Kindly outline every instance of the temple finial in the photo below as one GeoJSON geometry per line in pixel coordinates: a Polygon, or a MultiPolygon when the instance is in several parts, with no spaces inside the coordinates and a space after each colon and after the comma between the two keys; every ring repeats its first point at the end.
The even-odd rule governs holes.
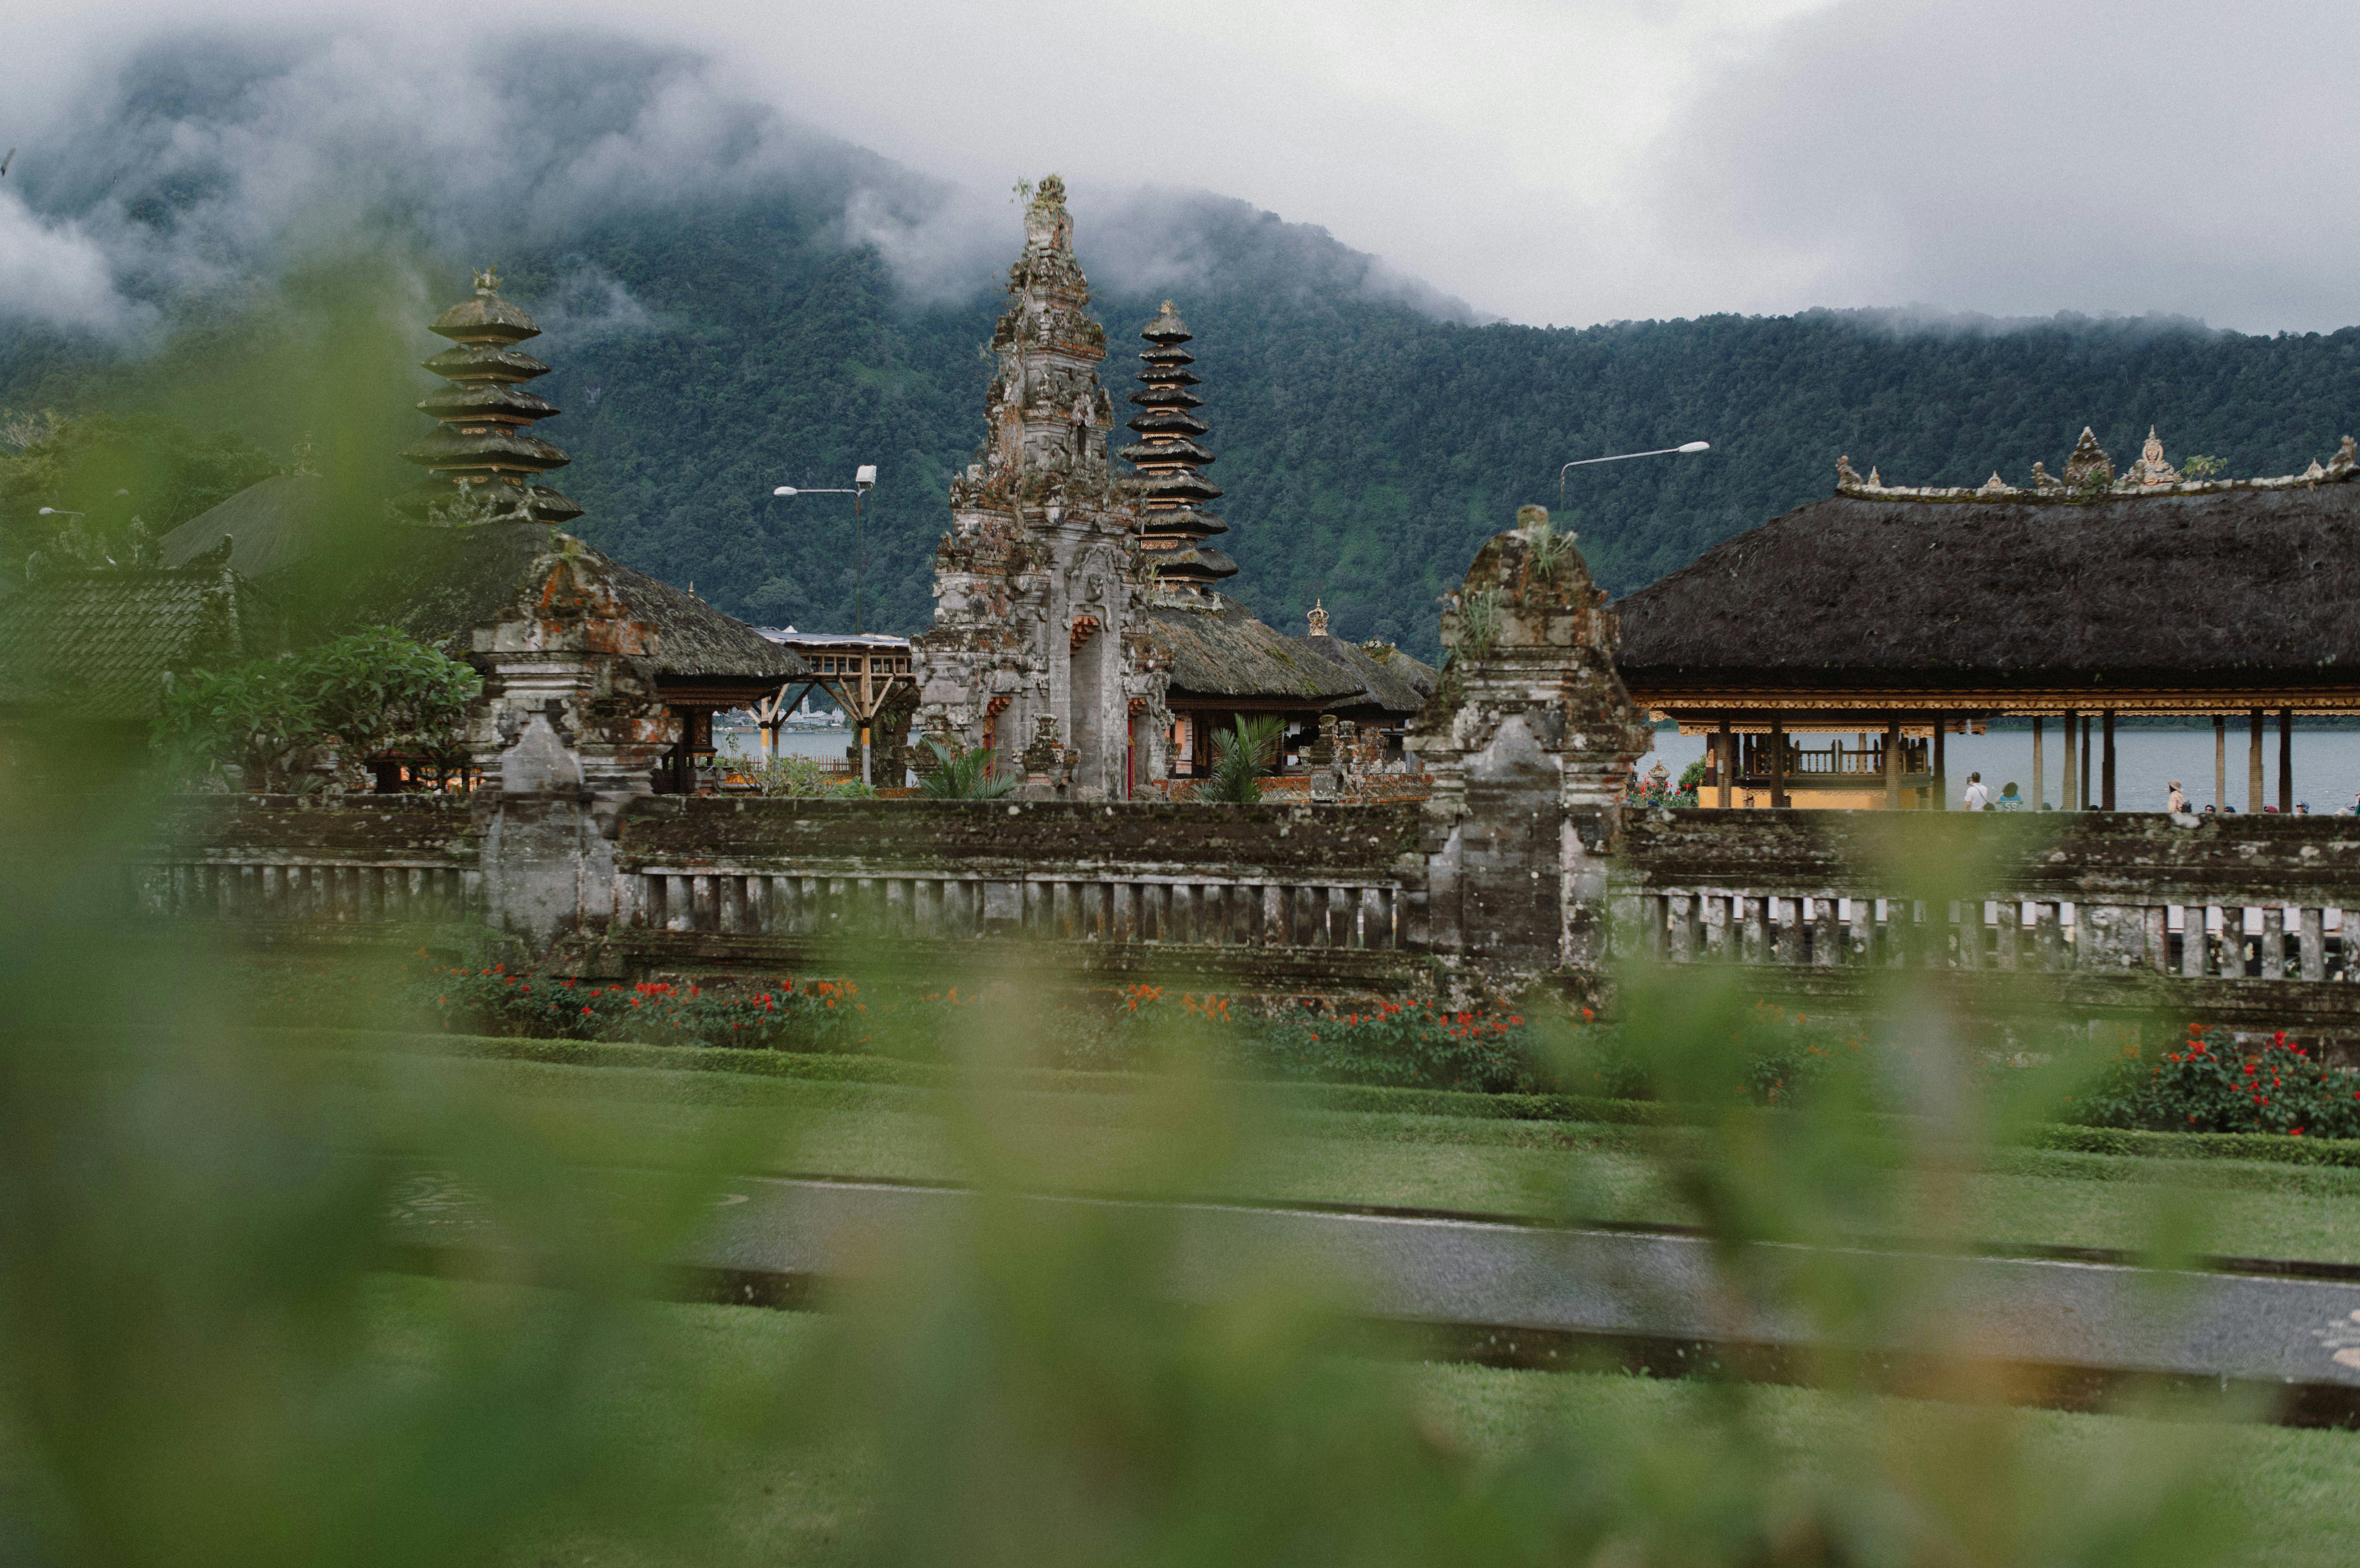
{"type": "Polygon", "coordinates": [[[1328,636],[1329,615],[1324,609],[1324,596],[1314,606],[1306,615],[1310,636],[1314,637],[1325,637],[1328,636]]]}

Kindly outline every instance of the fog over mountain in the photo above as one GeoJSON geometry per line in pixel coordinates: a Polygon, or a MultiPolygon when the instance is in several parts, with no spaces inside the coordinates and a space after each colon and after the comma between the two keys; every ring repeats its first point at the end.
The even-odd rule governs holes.
{"type": "MultiPolygon", "coordinates": [[[[218,30],[149,43],[56,97],[0,189],[0,407],[160,410],[196,429],[235,428],[287,460],[305,439],[382,491],[408,482],[393,454],[420,430],[427,321],[489,262],[543,325],[554,439],[576,460],[557,480],[590,509],[580,532],[749,619],[849,626],[858,592],[872,629],[923,627],[947,477],[980,439],[985,342],[1022,230],[1011,192],[917,172],[777,107],[706,55],[577,31],[475,45],[456,58],[385,54],[347,33],[294,30],[267,40],[218,30]],[[776,484],[831,485],[872,461],[883,480],[862,533],[823,498],[772,501],[776,484]]],[[[1076,179],[1076,242],[1110,339],[1105,377],[1122,405],[1135,330],[1170,296],[1195,327],[1239,596],[1284,626],[1323,599],[1342,635],[1391,638],[1432,655],[1436,597],[1521,501],[1554,501],[1564,460],[1709,439],[1707,457],[1576,470],[1564,501],[1601,580],[1623,592],[1826,488],[1839,452],[1899,483],[1968,483],[2061,461],[2085,421],[2124,456],[2156,422],[2176,454],[2205,451],[2250,474],[2296,470],[2360,420],[2360,335],[2247,337],[2172,315],[1994,317],[1929,306],[1546,329],[1496,321],[1318,229],[1202,190],[1076,179]]]]}

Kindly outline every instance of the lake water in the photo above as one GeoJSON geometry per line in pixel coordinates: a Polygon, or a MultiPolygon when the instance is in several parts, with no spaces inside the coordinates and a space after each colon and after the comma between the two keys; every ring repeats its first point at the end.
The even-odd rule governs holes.
{"type": "MultiPolygon", "coordinates": [[[[2171,779],[2179,779],[2195,811],[2214,803],[2214,737],[2209,724],[2200,730],[2120,729],[2116,732],[2117,805],[2125,811],[2162,811],[2171,779]]],[[[1971,771],[1980,771],[1996,799],[2002,785],[2014,780],[2029,806],[2038,799],[2060,805],[2063,753],[2059,727],[2051,723],[2044,735],[2045,794],[2036,796],[2031,771],[2032,735],[2028,730],[1946,736],[1945,768],[1950,807],[1958,808],[1971,771]]],[[[2318,814],[2349,811],[2360,788],[2360,730],[2321,730],[2306,734],[2298,717],[2291,748],[2295,798],[2318,814]]],[[[1656,750],[1638,764],[1644,775],[1659,756],[1676,780],[1688,764],[1701,759],[1710,736],[1659,729],[1653,733],[1656,750]]],[[[2247,732],[2243,719],[2230,725],[2226,756],[2228,804],[2242,811],[2247,809],[2247,732]]],[[[2276,805],[2278,776],[2276,721],[2273,715],[2264,735],[2265,805],[2276,805]]],[[[2103,740],[2092,735],[2092,770],[2102,768],[2103,740]]],[[[1816,735],[1803,744],[1824,745],[1816,735]]]]}
{"type": "MultiPolygon", "coordinates": [[[[2213,737],[2209,726],[2201,730],[2121,730],[2117,731],[2117,804],[2129,811],[2162,811],[2170,779],[2178,779],[2198,811],[2213,801],[2213,737]]],[[[2360,729],[2304,732],[2299,720],[2292,744],[2296,797],[2319,814],[2349,810],[2360,787],[2360,729]]],[[[2029,803],[2035,800],[2028,730],[1947,736],[1945,760],[1950,805],[1958,807],[1971,771],[1981,771],[1995,795],[2010,780],[2029,803]]],[[[1655,750],[1639,763],[1644,774],[1659,757],[1676,779],[1688,764],[1702,758],[1709,736],[1654,731],[1655,750]]],[[[782,730],[780,748],[785,754],[841,760],[852,732],[840,730],[782,730]]],[[[2246,810],[2246,735],[2242,723],[2231,725],[2227,755],[2228,804],[2246,810]]],[[[2062,738],[2052,724],[2044,737],[2046,800],[2060,802],[2062,738]]],[[[760,757],[759,731],[716,731],[716,745],[726,756],[760,757]]],[[[2265,804],[2277,802],[2278,751],[2274,719],[2265,735],[2265,804]]],[[[2093,741],[2093,767],[2100,758],[2099,744],[2093,741]]]]}
{"type": "MultiPolygon", "coordinates": [[[[782,729],[780,734],[780,754],[787,756],[803,756],[841,762],[847,747],[855,744],[855,735],[847,729],[816,730],[782,729]]],[[[716,726],[715,734],[716,749],[722,755],[759,759],[761,756],[761,734],[759,729],[724,730],[716,726]]]]}

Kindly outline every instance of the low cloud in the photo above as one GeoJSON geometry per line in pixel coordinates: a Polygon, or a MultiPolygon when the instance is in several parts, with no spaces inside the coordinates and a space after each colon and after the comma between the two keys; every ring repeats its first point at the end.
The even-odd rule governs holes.
{"type": "Polygon", "coordinates": [[[74,223],[46,221],[29,211],[14,191],[0,191],[0,318],[115,333],[136,324],[143,314],[117,293],[105,249],[74,223]]]}

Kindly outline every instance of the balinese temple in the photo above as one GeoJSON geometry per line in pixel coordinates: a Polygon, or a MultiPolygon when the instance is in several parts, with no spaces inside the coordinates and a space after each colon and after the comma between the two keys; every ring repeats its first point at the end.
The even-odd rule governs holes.
{"type": "MultiPolygon", "coordinates": [[[[538,481],[570,459],[530,428],[560,411],[522,387],[549,369],[516,346],[540,334],[529,314],[498,294],[496,273],[478,273],[472,296],[440,315],[430,329],[455,343],[423,363],[451,385],[418,404],[438,427],[401,455],[427,470],[425,481],[397,496],[391,508],[358,505],[321,476],[300,474],[266,480],[177,528],[158,543],[164,566],[176,567],[228,541],[227,565],[290,605],[312,634],[387,624],[463,659],[485,648],[479,635],[513,614],[556,553],[568,555],[608,593],[647,648],[638,659],[661,704],[670,739],[650,782],[658,791],[691,792],[698,787],[697,763],[714,754],[713,713],[758,702],[808,672],[799,657],[687,592],[621,564],[553,526],[582,515],[582,507],[538,481]]],[[[420,776],[399,757],[375,763],[378,789],[416,787],[420,776]]]]}
{"type": "Polygon", "coordinates": [[[2291,731],[2300,713],[2360,713],[2360,457],[2348,436],[2333,457],[2292,475],[2244,479],[2182,476],[2152,430],[2139,459],[2121,472],[2086,428],[2058,476],[2038,463],[2020,485],[1998,474],[1975,487],[1896,487],[1839,458],[1835,493],[1715,547],[1694,562],[1619,602],[1621,672],[1634,699],[1686,733],[1710,735],[1701,806],[1939,808],[1948,798],[1945,738],[2003,720],[2028,720],[2035,780],[2026,798],[2078,809],[2115,809],[2114,724],[2126,714],[2213,720],[2216,778],[2185,780],[2193,800],[2211,792],[2237,810],[2292,809],[2291,731]],[[2262,800],[2263,756],[2274,724],[2279,758],[2278,800],[2262,800]],[[2231,788],[2230,738],[2244,739],[2244,790],[2231,788]]]}
{"type": "Polygon", "coordinates": [[[1010,305],[990,343],[1000,367],[988,391],[985,443],[950,487],[952,526],[935,552],[935,626],[912,640],[922,736],[999,750],[1032,787],[1084,798],[1126,798],[1164,779],[1205,771],[1214,732],[1243,714],[1278,714],[1287,721],[1290,753],[1301,755],[1325,714],[1366,714],[1373,726],[1396,732],[1432,686],[1435,672],[1382,644],[1372,649],[1281,634],[1218,590],[1239,569],[1210,539],[1227,530],[1204,506],[1223,494],[1202,472],[1212,463],[1186,326],[1169,301],[1144,330],[1133,442],[1120,452],[1135,474],[1117,474],[1106,448],[1112,404],[1098,379],[1105,332],[1088,311],[1088,286],[1075,257],[1061,180],[1043,179],[1025,212],[1026,247],[1009,275],[1010,305]]]}

